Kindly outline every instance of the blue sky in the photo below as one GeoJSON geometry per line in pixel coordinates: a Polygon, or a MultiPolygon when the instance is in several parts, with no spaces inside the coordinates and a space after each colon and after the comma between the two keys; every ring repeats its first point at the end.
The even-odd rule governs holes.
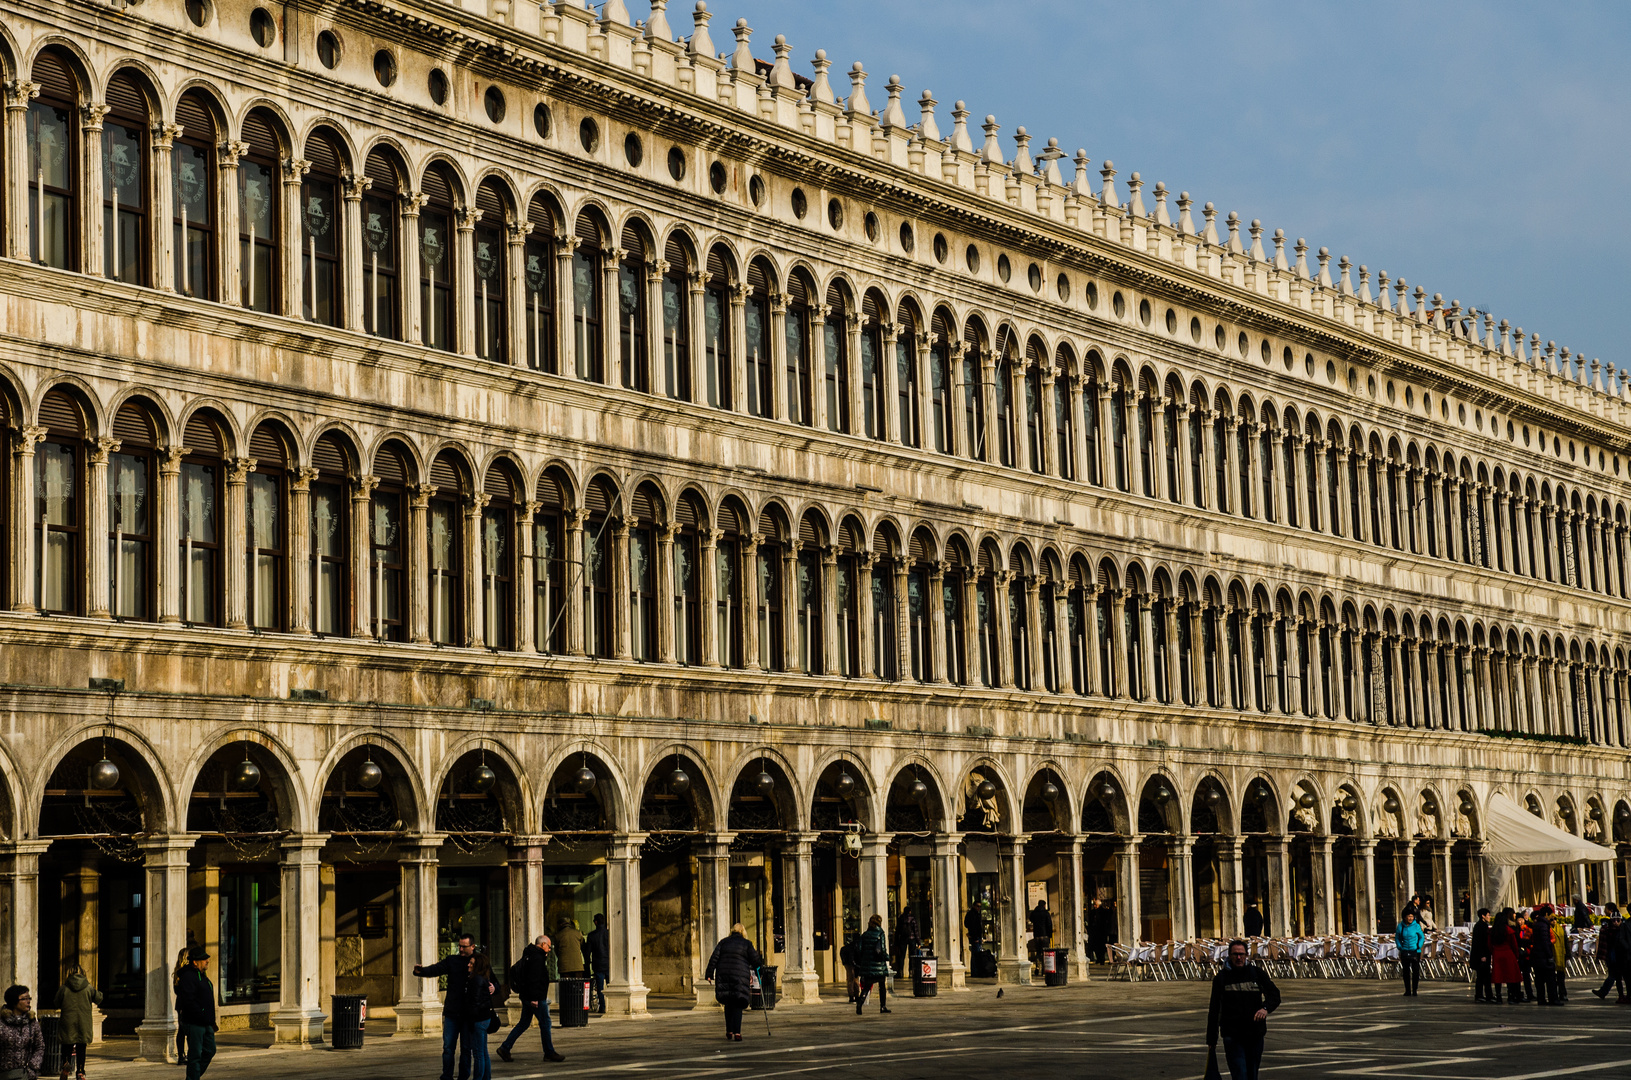
{"type": "MultiPolygon", "coordinates": [[[[1577,352],[1631,367],[1631,319],[1627,319],[1627,199],[1631,185],[1631,3],[1402,3],[1100,2],[1089,0],[710,0],[715,47],[727,51],[736,18],[749,19],[755,56],[771,60],[774,35],[786,34],[801,74],[819,47],[832,59],[835,91],[846,93],[840,74],[862,60],[873,106],[882,107],[888,75],[901,75],[911,101],[932,88],[942,129],[949,133],[952,102],[963,98],[978,120],[995,113],[1010,157],[1015,126],[1026,125],[1036,149],[1053,136],[1070,152],[1085,147],[1095,170],[1112,158],[1121,181],[1137,169],[1150,190],[1157,181],[1230,211],[1341,255],[1509,320],[1577,352]]],[[[669,18],[677,37],[690,34],[692,0],[671,0],[669,18]]],[[[634,19],[646,15],[647,0],[625,0],[634,19]]]]}

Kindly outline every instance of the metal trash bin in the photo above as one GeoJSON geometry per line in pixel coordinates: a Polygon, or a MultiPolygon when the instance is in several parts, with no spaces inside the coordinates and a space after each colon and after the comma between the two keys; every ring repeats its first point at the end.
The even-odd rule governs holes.
{"type": "Polygon", "coordinates": [[[592,992],[592,981],[584,978],[563,978],[557,983],[559,998],[558,1014],[560,1027],[565,1028],[587,1027],[588,1023],[592,992]]]}
{"type": "Polygon", "coordinates": [[[1044,982],[1045,986],[1066,986],[1068,982],[1069,949],[1044,949],[1041,954],[1044,982]]]}
{"type": "Polygon", "coordinates": [[[362,995],[331,995],[331,1022],[330,1045],[332,1049],[340,1050],[363,1049],[366,1014],[366,997],[362,995]]]}
{"type": "Polygon", "coordinates": [[[913,958],[912,975],[912,989],[914,997],[936,997],[938,989],[938,960],[932,953],[924,951],[913,958]]]}
{"type": "Polygon", "coordinates": [[[775,1008],[779,990],[777,980],[779,968],[775,966],[761,966],[756,973],[750,974],[750,1010],[771,1010],[775,1008]]]}
{"type": "MultiPolygon", "coordinates": [[[[44,1054],[40,1071],[40,1076],[61,1072],[63,1052],[60,1037],[60,1014],[47,1015],[36,1013],[42,1030],[44,1045],[44,1054]]],[[[83,1063],[79,1063],[80,1069],[83,1070],[83,1063]]]]}

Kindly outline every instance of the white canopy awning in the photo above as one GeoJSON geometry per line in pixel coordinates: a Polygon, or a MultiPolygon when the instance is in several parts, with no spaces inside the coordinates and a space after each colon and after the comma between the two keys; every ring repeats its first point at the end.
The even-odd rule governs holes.
{"type": "Polygon", "coordinates": [[[1490,799],[1485,812],[1485,841],[1483,853],[1486,860],[1506,866],[1567,864],[1581,862],[1600,862],[1614,858],[1613,850],[1583,839],[1560,829],[1500,793],[1490,799]]]}

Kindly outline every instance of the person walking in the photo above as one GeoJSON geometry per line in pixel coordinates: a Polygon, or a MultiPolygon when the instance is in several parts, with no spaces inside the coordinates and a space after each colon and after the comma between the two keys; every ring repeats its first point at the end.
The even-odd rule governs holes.
{"type": "Polygon", "coordinates": [[[874,913],[870,918],[868,930],[862,934],[857,947],[857,971],[860,984],[860,993],[856,1003],[856,1014],[861,1016],[865,1002],[872,985],[877,985],[881,1012],[887,1014],[893,1012],[887,1006],[887,990],[886,981],[890,973],[888,941],[883,926],[883,915],[874,913]]]}
{"type": "Polygon", "coordinates": [[[1543,904],[1533,915],[1529,951],[1537,1002],[1541,1005],[1559,1005],[1556,995],[1556,954],[1554,936],[1559,928],[1554,925],[1552,907],[1543,904]]]}
{"type": "Polygon", "coordinates": [[[102,992],[93,987],[80,966],[76,965],[56,994],[55,1006],[59,1011],[59,1038],[62,1049],[61,1077],[65,1080],[72,1071],[78,1080],[84,1080],[86,1075],[85,1060],[87,1046],[93,1039],[93,1007],[104,1001],[102,992]]]}
{"type": "Polygon", "coordinates": [[[209,955],[203,946],[194,946],[189,952],[189,967],[181,974],[177,996],[178,1019],[187,1043],[186,1080],[200,1080],[216,1052],[215,1033],[218,1029],[216,1021],[216,992],[207,974],[209,955]]]}
{"type": "Polygon", "coordinates": [[[37,1080],[44,1056],[45,1044],[43,1032],[32,1008],[33,1003],[30,988],[21,984],[8,987],[4,993],[4,1006],[0,1010],[0,1077],[14,1077],[18,1080],[37,1080]]]}
{"type": "Polygon", "coordinates": [[[566,1059],[553,1047],[548,997],[550,985],[559,979],[557,959],[548,935],[539,935],[510,969],[508,984],[521,1002],[522,1013],[519,1021],[498,1048],[498,1056],[504,1063],[512,1060],[512,1048],[535,1018],[538,1022],[545,1059],[551,1062],[560,1062],[566,1059]]]}
{"type": "Polygon", "coordinates": [[[1399,957],[1401,979],[1404,985],[1403,996],[1417,996],[1417,988],[1419,984],[1421,955],[1426,937],[1421,926],[1416,920],[1417,913],[1406,908],[1401,921],[1396,928],[1395,940],[1399,957]]]}
{"type": "Polygon", "coordinates": [[[1475,1001],[1482,1003],[1496,1003],[1492,979],[1492,947],[1490,939],[1491,925],[1491,912],[1486,907],[1477,912],[1477,921],[1472,925],[1470,952],[1470,963],[1477,976],[1475,988],[1475,1001]]]}
{"type": "Polygon", "coordinates": [[[762,966],[763,960],[755,946],[746,939],[743,924],[738,922],[732,926],[730,934],[717,943],[706,966],[704,979],[714,984],[716,1000],[724,1007],[727,1041],[742,1041],[742,1020],[744,1012],[750,1003],[752,973],[762,966]]]}
{"type": "Polygon", "coordinates": [[[894,952],[894,968],[898,977],[905,978],[907,974],[907,965],[915,955],[921,938],[918,920],[911,908],[908,906],[903,908],[897,920],[895,937],[893,942],[894,952]]]}
{"type": "Polygon", "coordinates": [[[604,1015],[606,1011],[605,984],[610,972],[610,957],[609,934],[604,914],[596,913],[593,918],[594,927],[586,937],[587,956],[597,1015],[604,1015]]]}
{"type": "MultiPolygon", "coordinates": [[[[456,942],[457,953],[430,965],[416,965],[411,969],[414,976],[425,978],[448,977],[447,989],[443,1002],[442,1032],[443,1036],[441,1080],[454,1080],[455,1055],[460,1045],[461,1019],[464,1013],[464,1000],[469,984],[468,977],[474,961],[475,947],[473,936],[467,933],[459,935],[456,942]]],[[[466,1043],[460,1065],[460,1074],[468,1074],[466,1065],[472,1050],[466,1043]]]]}
{"type": "Polygon", "coordinates": [[[1623,1002],[1626,997],[1625,965],[1623,961],[1621,935],[1623,920],[1616,910],[1600,928],[1596,948],[1596,958],[1608,973],[1601,987],[1592,991],[1599,999],[1605,999],[1611,988],[1618,989],[1617,1002],[1623,1002]]]}
{"type": "Polygon", "coordinates": [[[1505,985],[1507,993],[1506,1001],[1510,1004],[1520,1003],[1523,999],[1518,952],[1520,941],[1514,921],[1514,911],[1507,907],[1498,916],[1491,927],[1489,936],[1491,957],[1490,964],[1490,975],[1494,988],[1494,1000],[1500,1004],[1500,987],[1505,985]]]}
{"type": "Polygon", "coordinates": [[[553,939],[557,953],[561,975],[565,978],[583,978],[586,970],[584,950],[585,937],[571,918],[563,917],[559,922],[553,939]]]}
{"type": "Polygon", "coordinates": [[[1248,961],[1248,948],[1245,940],[1235,939],[1229,943],[1227,966],[1213,978],[1207,1024],[1207,1046],[1214,1051],[1220,1034],[1223,1040],[1225,1058],[1232,1080],[1257,1080],[1263,1053],[1267,1018],[1281,1003],[1280,991],[1264,971],[1248,961]]]}

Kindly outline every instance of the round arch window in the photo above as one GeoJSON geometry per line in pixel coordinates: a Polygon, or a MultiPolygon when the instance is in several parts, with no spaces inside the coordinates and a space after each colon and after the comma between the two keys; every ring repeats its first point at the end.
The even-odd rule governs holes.
{"type": "Polygon", "coordinates": [[[972,273],[977,273],[981,265],[981,259],[977,246],[970,244],[966,251],[966,263],[968,270],[972,273]]]}
{"type": "Polygon", "coordinates": [[[638,134],[631,132],[626,135],[624,142],[625,159],[631,168],[638,168],[643,160],[643,144],[638,134]]]}
{"type": "Polygon", "coordinates": [[[716,161],[711,164],[709,172],[710,187],[715,194],[723,195],[727,187],[729,176],[727,169],[721,162],[716,161]]]}
{"type": "Polygon", "coordinates": [[[839,200],[835,198],[829,201],[827,213],[830,226],[835,230],[842,229],[844,221],[844,214],[843,207],[839,200]]]}
{"type": "Polygon", "coordinates": [[[251,15],[250,22],[250,29],[253,38],[260,47],[269,48],[277,39],[277,32],[276,23],[272,15],[264,8],[255,8],[251,15]]]}
{"type": "Polygon", "coordinates": [[[598,124],[593,118],[585,117],[580,123],[579,131],[582,148],[589,153],[593,153],[598,150],[600,135],[598,124]]]}
{"type": "Polygon", "coordinates": [[[552,117],[547,104],[539,103],[535,108],[533,115],[535,131],[540,138],[546,140],[550,137],[552,125],[552,117]]]}
{"type": "Polygon", "coordinates": [[[449,94],[449,83],[446,74],[439,69],[433,69],[428,78],[428,91],[433,102],[439,106],[446,104],[449,94]]]}
{"type": "Polygon", "coordinates": [[[389,50],[381,49],[376,52],[373,63],[373,69],[377,82],[383,87],[391,87],[397,79],[397,66],[393,55],[389,50]]]}
{"type": "Polygon", "coordinates": [[[999,255],[997,266],[998,277],[1002,282],[1007,283],[1011,278],[1011,263],[1008,256],[1004,253],[999,255]]]}
{"type": "Polygon", "coordinates": [[[495,86],[489,86],[484,95],[484,105],[485,111],[490,121],[496,124],[502,122],[506,113],[506,103],[503,93],[495,86]]]}
{"type": "Polygon", "coordinates": [[[899,230],[900,246],[905,253],[910,254],[915,250],[915,235],[910,223],[903,222],[899,230]]]}
{"type": "Polygon", "coordinates": [[[668,170],[673,180],[680,181],[684,179],[686,172],[686,159],[683,150],[677,146],[671,148],[667,156],[668,170]]]}
{"type": "Polygon", "coordinates": [[[333,31],[325,30],[318,34],[316,45],[319,60],[324,68],[331,70],[337,67],[341,56],[341,47],[339,39],[333,31]]]}

